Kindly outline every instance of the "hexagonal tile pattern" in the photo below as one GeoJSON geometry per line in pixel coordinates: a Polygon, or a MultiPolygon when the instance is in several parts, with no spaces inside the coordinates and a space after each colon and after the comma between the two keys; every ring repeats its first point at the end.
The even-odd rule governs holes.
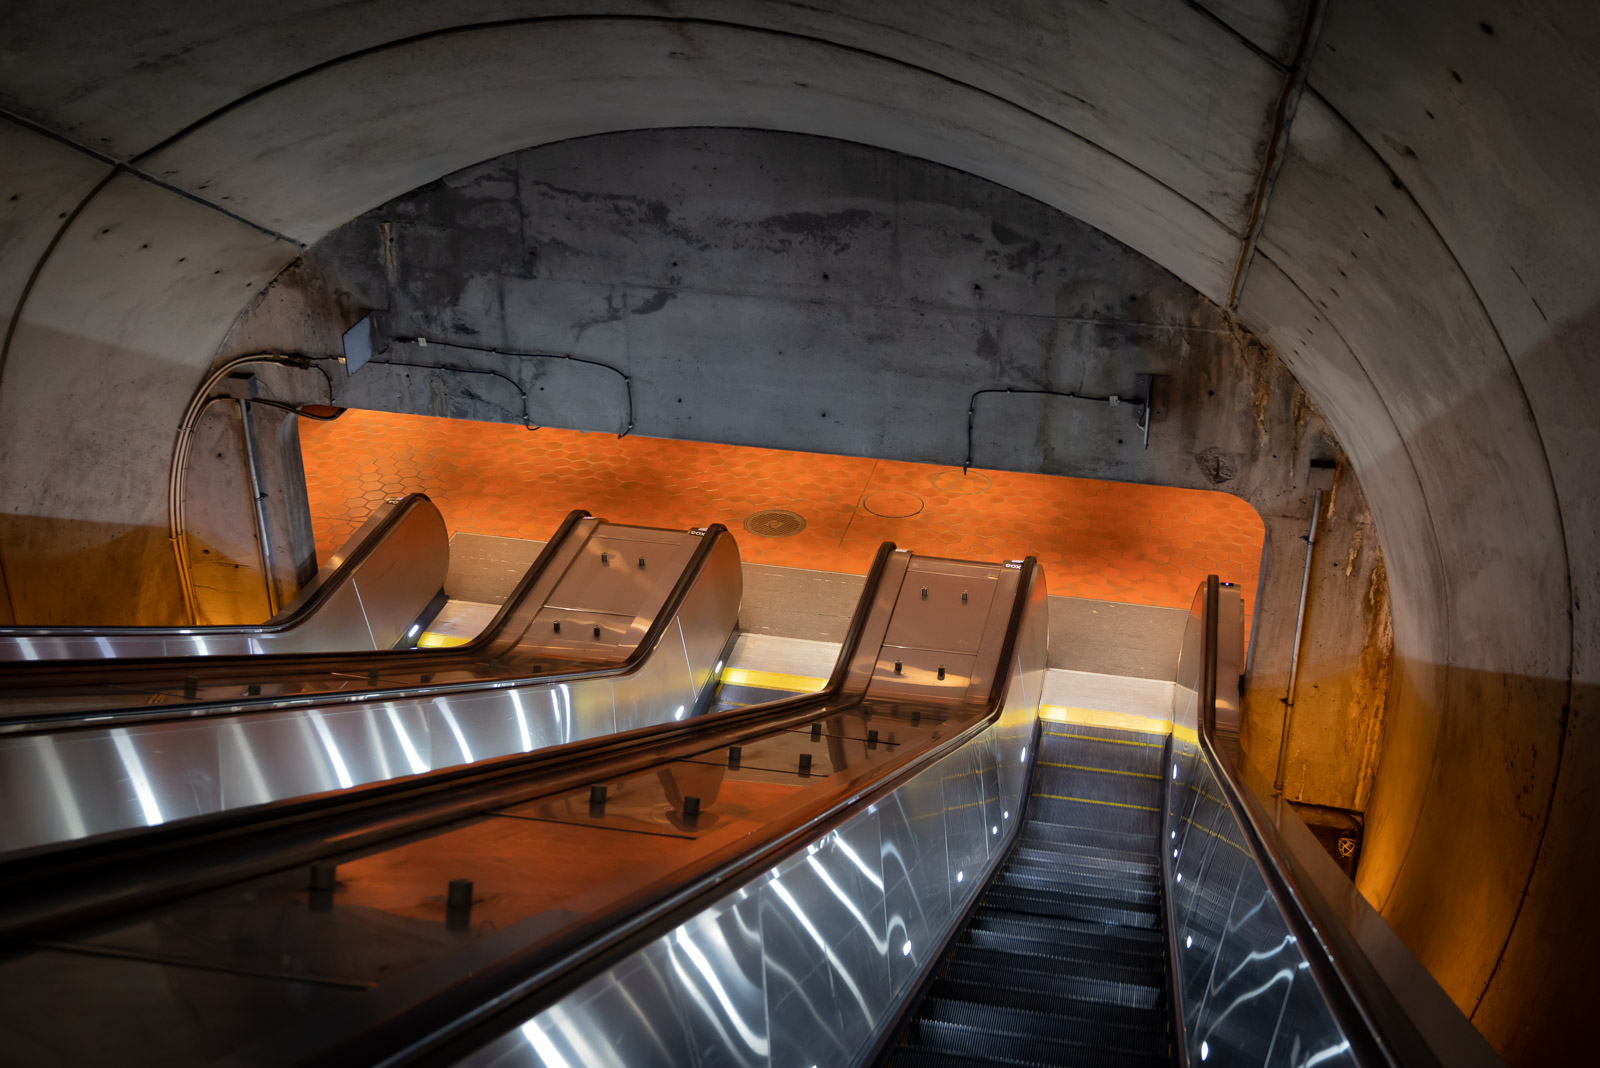
{"type": "Polygon", "coordinates": [[[788,509],[806,517],[805,530],[784,538],[739,537],[740,554],[750,562],[859,574],[867,570],[878,543],[886,539],[919,553],[978,559],[1038,557],[1046,568],[1051,594],[1187,609],[1196,586],[1210,570],[1241,585],[1248,625],[1264,536],[1262,520],[1246,502],[1225,493],[989,470],[970,472],[932,465],[545,428],[532,433],[519,426],[352,410],[333,422],[301,422],[302,451],[319,558],[324,560],[348,538],[385,496],[424,491],[438,504],[450,530],[543,541],[572,507],[615,521],[671,528],[722,522],[739,536],[746,516],[764,509],[788,509]],[[921,498],[922,510],[900,519],[875,514],[861,503],[874,494],[879,501],[921,498]]]}

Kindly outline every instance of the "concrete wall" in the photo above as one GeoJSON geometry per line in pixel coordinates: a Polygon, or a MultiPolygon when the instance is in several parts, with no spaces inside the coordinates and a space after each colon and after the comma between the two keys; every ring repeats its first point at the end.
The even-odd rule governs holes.
{"type": "Polygon", "coordinates": [[[1079,218],[1162,265],[1207,297],[1228,303],[1257,217],[1265,223],[1238,308],[1308,390],[1348,454],[1380,533],[1393,606],[1394,692],[1368,826],[1361,887],[1513,1063],[1575,1059],[1593,986],[1585,970],[1598,927],[1586,903],[1600,866],[1588,842],[1597,815],[1600,538],[1592,458],[1600,428],[1600,362],[1593,360],[1600,260],[1600,21],[1584,0],[1529,0],[1505,15],[1443,0],[1330,0],[1314,49],[1301,55],[1304,4],[1293,0],[953,3],[584,0],[334,3],[303,0],[269,9],[171,0],[134,5],[85,0],[70,19],[46,3],[9,11],[0,81],[8,142],[31,141],[29,122],[69,141],[4,155],[0,237],[24,256],[0,281],[26,291],[0,372],[0,481],[7,588],[19,605],[40,604],[52,567],[65,573],[62,615],[131,604],[148,617],[170,610],[170,588],[105,596],[121,566],[159,562],[163,471],[174,417],[247,295],[311,241],[383,202],[462,167],[531,145],[624,129],[703,125],[781,129],[873,144],[982,176],[1079,218]],[[1275,114],[1288,118],[1285,152],[1273,154],[1275,114]]]}

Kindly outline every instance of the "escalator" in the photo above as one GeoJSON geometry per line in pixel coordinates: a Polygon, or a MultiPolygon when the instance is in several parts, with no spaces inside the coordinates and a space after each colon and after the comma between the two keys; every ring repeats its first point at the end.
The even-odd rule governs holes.
{"type": "Polygon", "coordinates": [[[950,947],[889,1060],[905,1068],[953,1068],[958,1065],[1091,1063],[1106,1068],[1139,1068],[1173,1063],[1168,969],[1158,852],[1165,736],[1044,723],[1028,803],[1015,845],[979,898],[969,921],[950,947]]]}
{"type": "Polygon", "coordinates": [[[707,706],[737,623],[742,587],[737,546],[721,525],[686,531],[617,525],[576,510],[567,516],[481,635],[464,645],[438,649],[9,663],[0,673],[0,853],[142,828],[455,767],[693,715],[707,706]]]}
{"type": "Polygon", "coordinates": [[[1424,1066],[1500,1064],[1468,1022],[1355,892],[1285,802],[1268,800],[1238,772],[1216,714],[1238,669],[1238,638],[1219,633],[1219,583],[1209,579],[1190,614],[1168,735],[1039,721],[1047,637],[1044,579],[1033,560],[990,565],[922,559],[885,547],[875,563],[833,675],[822,692],[320,795],[0,861],[0,1060],[14,1064],[461,1065],[486,1068],[670,1065],[714,1066],[1163,1064],[1424,1066]]]}
{"type": "Polygon", "coordinates": [[[410,645],[441,607],[449,556],[448,532],[438,509],[424,494],[414,494],[385,502],[285,608],[264,624],[169,627],[0,626],[0,665],[13,662],[118,660],[169,657],[199,657],[383,650],[410,645]]]}
{"type": "MultiPolygon", "coordinates": [[[[986,565],[915,557],[885,545],[875,562],[832,678],[821,693],[680,720],[670,717],[629,731],[327,794],[179,821],[138,835],[115,835],[0,860],[0,1055],[4,1063],[253,1064],[445,1063],[471,1053],[534,1001],[560,995],[590,969],[625,960],[644,935],[708,893],[717,896],[778,864],[788,871],[817,826],[850,814],[887,781],[908,780],[933,799],[941,776],[976,803],[961,808],[962,849],[980,866],[990,852],[988,822],[1010,824],[1000,796],[1020,797],[1032,727],[1024,692],[1036,694],[1044,647],[1044,587],[1034,561],[986,565]]],[[[827,865],[833,887],[857,887],[879,860],[840,838],[797,859],[827,865]]],[[[900,879],[891,892],[914,901],[911,883],[900,879]]],[[[947,856],[942,817],[936,856],[947,856]]]]}

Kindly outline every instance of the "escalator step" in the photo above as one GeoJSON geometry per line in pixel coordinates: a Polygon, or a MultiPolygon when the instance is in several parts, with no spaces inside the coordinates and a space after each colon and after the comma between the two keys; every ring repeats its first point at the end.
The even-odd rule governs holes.
{"type": "Polygon", "coordinates": [[[1022,842],[1013,850],[1011,862],[1046,865],[1068,862],[1075,864],[1082,870],[1159,878],[1159,864],[1153,859],[1143,858],[1138,854],[1126,854],[1119,856],[1107,856],[1091,851],[1052,844],[1039,844],[1022,842]]]}
{"type": "Polygon", "coordinates": [[[1086,1019],[1060,1012],[1043,1012],[1007,1006],[982,1004],[931,996],[920,1006],[919,1019],[1025,1038],[1076,1044],[1091,1043],[1114,1052],[1146,1056],[1163,1056],[1169,1040],[1165,1031],[1104,1020],[1086,1019]]]}
{"type": "Polygon", "coordinates": [[[1131,906],[1086,894],[1078,895],[1061,892],[1042,892],[1004,887],[993,887],[985,895],[984,904],[1018,912],[1150,930],[1157,929],[1158,912],[1152,907],[1131,906]]]}
{"type": "Polygon", "coordinates": [[[1113,859],[1128,859],[1145,862],[1155,861],[1158,837],[1154,830],[1138,833],[1109,830],[1098,826],[1075,823],[1064,819],[1056,821],[1030,819],[1022,830],[1020,844],[1043,847],[1053,845],[1087,849],[1104,852],[1092,854],[1108,856],[1113,859]]]}
{"type": "Polygon", "coordinates": [[[991,1066],[1008,1066],[1018,1063],[982,1058],[976,1058],[928,1050],[901,1047],[896,1049],[888,1063],[896,1068],[991,1068],[991,1066]]]}
{"type": "Polygon", "coordinates": [[[957,959],[946,963],[944,976],[948,981],[969,984],[984,983],[1011,990],[1023,990],[1102,1005],[1111,1005],[1139,1009],[1155,1009],[1161,1004],[1163,992],[1158,975],[1153,985],[1097,978],[1091,975],[1061,975],[1045,974],[1027,967],[1006,967],[989,964],[971,963],[957,959]]]}
{"type": "Polygon", "coordinates": [[[930,996],[946,1000],[1035,1012],[1059,1017],[1166,1033],[1165,1010],[1070,998],[1037,990],[1031,984],[1025,988],[997,985],[992,978],[958,978],[947,975],[934,981],[930,989],[930,996]]]}
{"type": "Polygon", "coordinates": [[[1122,951],[1161,954],[1166,949],[1160,930],[1116,927],[1107,924],[1019,913],[995,906],[981,905],[972,920],[971,928],[1022,937],[1049,940],[1069,938],[1091,938],[1101,940],[1109,947],[1122,951]]]}
{"type": "Polygon", "coordinates": [[[956,947],[951,957],[952,962],[977,966],[1002,968],[1056,978],[1109,982],[1130,986],[1146,986],[1159,990],[1163,984],[1165,971],[1161,963],[1129,966],[1112,962],[1092,952],[1023,953],[968,945],[956,947]]]}
{"type": "Polygon", "coordinates": [[[1157,943],[1138,945],[1113,940],[1103,935],[1058,931],[1048,934],[1041,932],[1025,935],[989,929],[984,925],[974,923],[965,931],[962,944],[988,949],[1022,953],[1058,954],[1068,956],[1090,953],[1107,963],[1131,967],[1153,967],[1159,971],[1164,965],[1162,946],[1157,943]]]}
{"type": "Polygon", "coordinates": [[[1149,840],[1155,838],[1159,831],[1159,813],[1156,806],[1120,807],[1099,803],[1078,795],[1042,793],[1036,790],[1029,798],[1029,817],[1041,823],[1067,826],[1086,833],[1092,830],[1106,836],[1104,841],[1116,848],[1115,839],[1137,837],[1149,840]]]}
{"type": "Polygon", "coordinates": [[[903,1047],[962,1056],[983,1058],[1010,1063],[1044,1065],[1093,1065],[1097,1068],[1140,1068],[1160,1062],[1160,1056],[1140,1055],[1106,1049],[1098,1041],[1093,1026],[1079,1028],[1084,1032],[1079,1042],[1071,1042],[1016,1035],[931,1020],[919,1020],[909,1028],[903,1047]]]}
{"type": "Polygon", "coordinates": [[[1057,891],[1080,894],[1091,893],[1108,899],[1143,905],[1155,906],[1160,897],[1158,884],[1153,880],[1141,879],[1112,875],[1090,875],[1068,869],[1056,869],[1010,864],[996,876],[996,885],[1044,891],[1057,891]]]}

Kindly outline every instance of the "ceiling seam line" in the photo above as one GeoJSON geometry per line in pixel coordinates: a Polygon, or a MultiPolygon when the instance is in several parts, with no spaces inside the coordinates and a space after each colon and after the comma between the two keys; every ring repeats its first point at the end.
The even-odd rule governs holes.
{"type": "Polygon", "coordinates": [[[405,46],[447,36],[518,26],[563,23],[610,22],[654,23],[722,28],[803,41],[884,62],[920,73],[1003,104],[1053,128],[1138,173],[1177,198],[1234,237],[1233,228],[1202,205],[1159,178],[1078,131],[1000,94],[928,67],[853,45],[844,44],[813,35],[723,20],[705,18],[607,14],[602,16],[570,15],[516,18],[446,27],[378,44],[318,63],[249,92],[213,110],[154,145],[129,157],[134,165],[171,146],[225,114],[268,95],[278,89],[340,65],[405,46]]]}
{"type": "MultiPolygon", "coordinates": [[[[1376,385],[1356,349],[1350,345],[1331,318],[1324,318],[1325,323],[1349,353],[1377,398],[1393,429],[1415,479],[1428,521],[1430,549],[1440,576],[1444,576],[1443,554],[1435,533],[1437,529],[1433,509],[1415,460],[1392,412],[1384,401],[1384,394],[1376,385]]],[[[1386,906],[1408,863],[1420,820],[1420,808],[1408,834],[1404,858],[1396,870],[1394,879],[1384,897],[1386,906]]],[[[1451,619],[1449,587],[1445,585],[1438,592],[1443,599],[1447,626],[1446,630],[1445,665],[1447,678],[1451,667],[1449,662],[1454,650],[1454,631],[1447,623],[1451,619]]],[[[1279,271],[1316,313],[1316,302],[1291,274],[1276,263],[1268,252],[1261,251],[1261,257],[1279,271]]],[[[1436,731],[1425,782],[1432,780],[1438,763],[1438,733],[1436,731]]],[[[1388,697],[1385,702],[1386,719],[1388,712],[1388,697]]],[[[1380,550],[1382,545],[1382,530],[1379,534],[1380,550]]],[[[1393,612],[1391,599],[1391,618],[1393,612]]]]}
{"type": "Polygon", "coordinates": [[[1391,182],[1412,205],[1456,267],[1494,336],[1514,382],[1539,446],[1552,496],[1563,557],[1568,627],[1566,693],[1557,744],[1556,766],[1529,872],[1518,899],[1517,908],[1490,973],[1475,996],[1469,1019],[1477,1012],[1497,972],[1526,903],[1528,892],[1543,849],[1564,760],[1568,726],[1576,689],[1575,676],[1578,659],[1578,629],[1575,617],[1571,550],[1566,528],[1564,510],[1543,431],[1520,372],[1501,331],[1472,277],[1434,220],[1417,199],[1409,187],[1353,122],[1312,86],[1306,88],[1352,134],[1388,174],[1391,182]]]}
{"type": "Polygon", "coordinates": [[[1269,202],[1287,154],[1290,133],[1300,100],[1307,86],[1311,62],[1321,31],[1328,0],[1310,0],[1301,37],[1274,111],[1273,124],[1252,204],[1251,214],[1230,285],[1227,307],[1231,311],[1237,308],[1260,237],[1264,229],[1269,202]]]}
{"type": "Polygon", "coordinates": [[[1260,57],[1269,63],[1281,73],[1287,72],[1289,68],[1284,62],[1256,43],[1222,17],[1197,0],[1185,0],[1186,5],[1223,29],[1260,57]]]}
{"type": "Polygon", "coordinates": [[[273,237],[304,248],[304,243],[155,176],[137,166],[135,156],[125,160],[91,147],[47,126],[0,107],[0,119],[26,129],[113,168],[113,173],[124,172],[180,196],[213,209],[226,216],[273,237]]]}

